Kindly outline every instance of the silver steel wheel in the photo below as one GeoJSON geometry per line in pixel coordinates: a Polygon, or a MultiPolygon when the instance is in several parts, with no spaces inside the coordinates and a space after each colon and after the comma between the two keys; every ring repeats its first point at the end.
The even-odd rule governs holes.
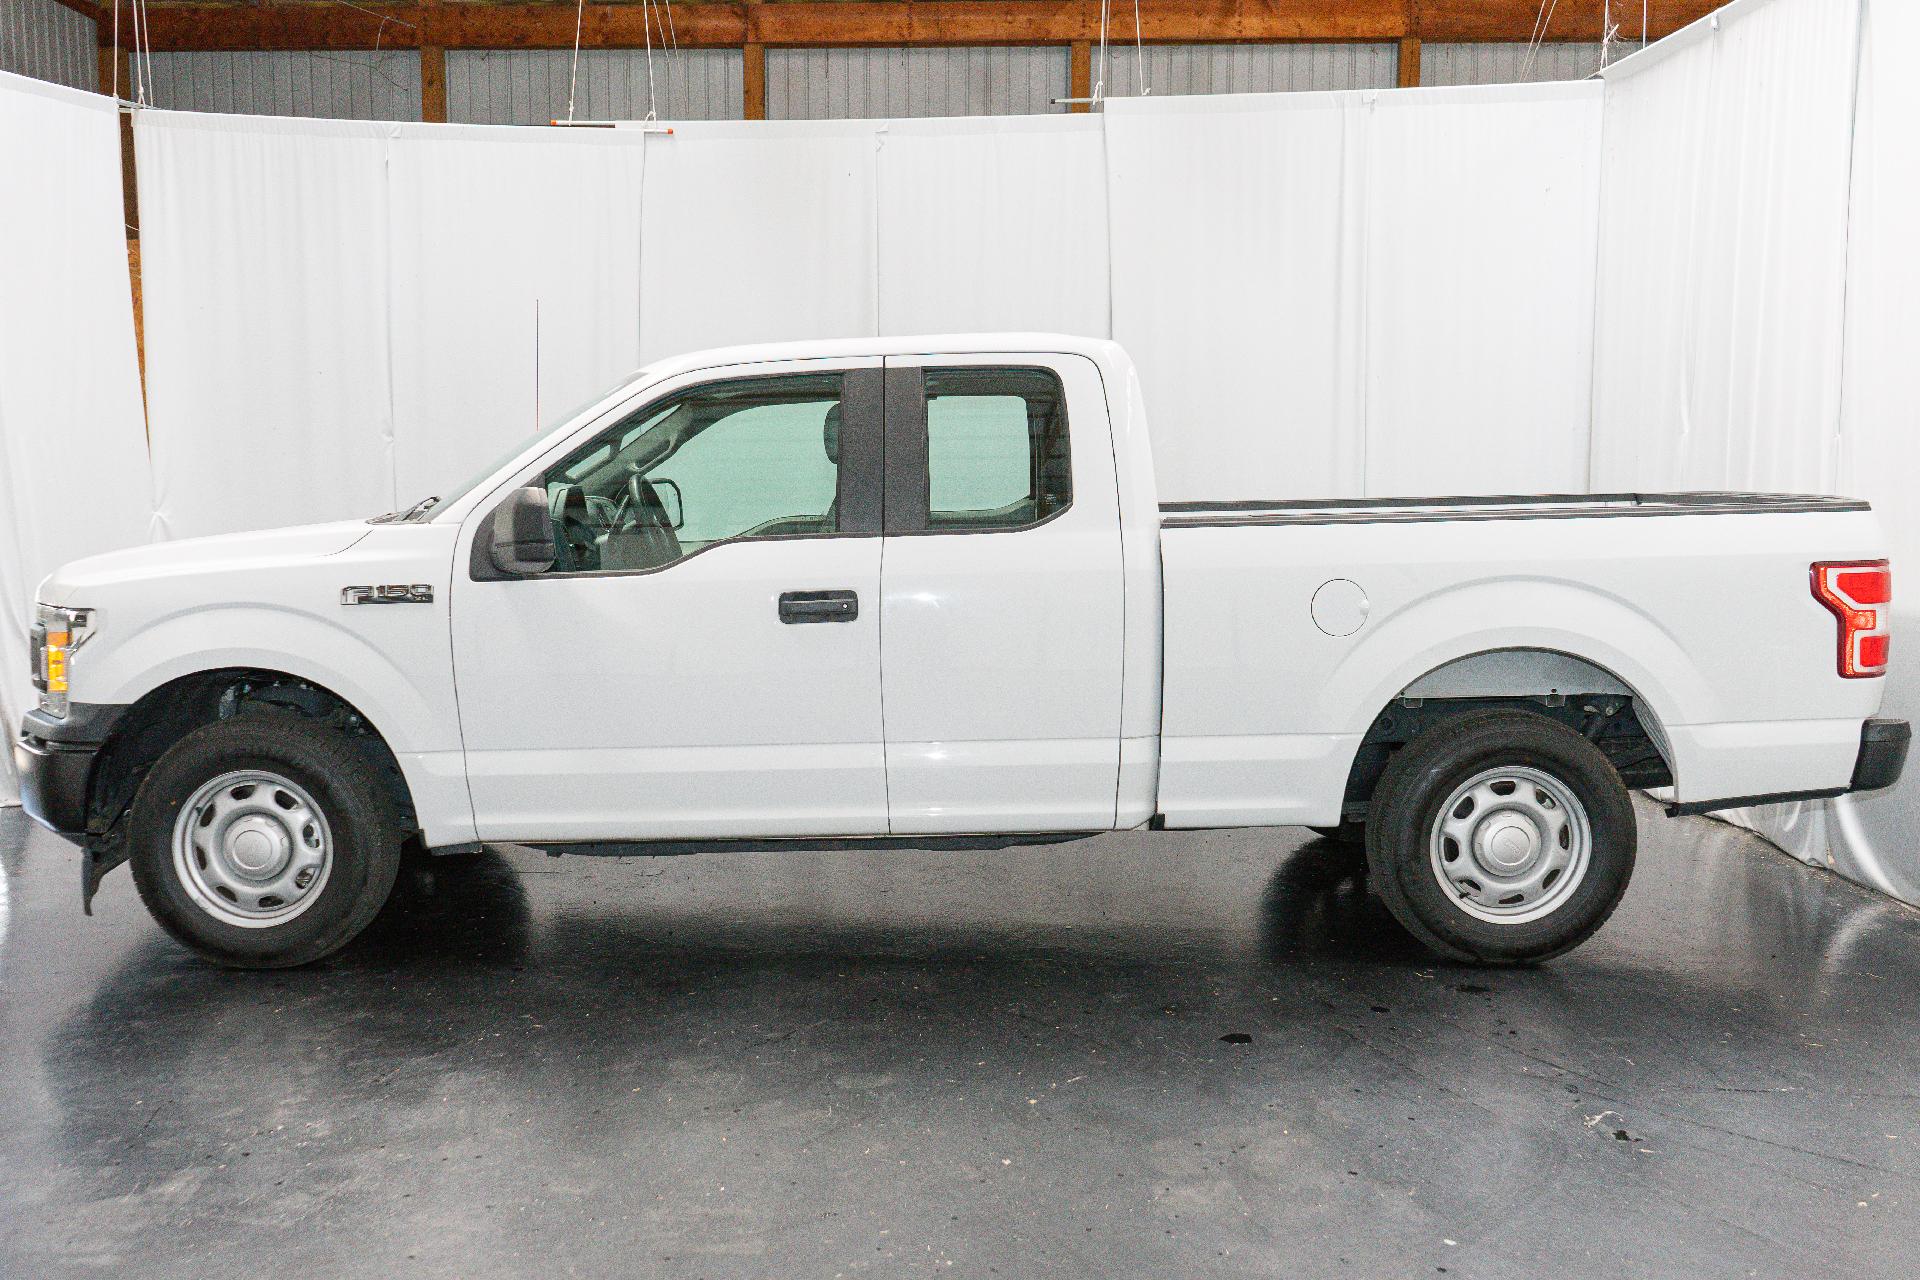
{"type": "Polygon", "coordinates": [[[1541,918],[1560,907],[1578,888],[1591,863],[1592,835],[1586,809],[1565,783],[1543,771],[1514,765],[1481,771],[1455,788],[1441,809],[1429,837],[1431,870],[1456,906],[1475,918],[1497,924],[1517,924],[1541,918]]]}
{"type": "Polygon", "coordinates": [[[281,775],[261,770],[243,770],[220,775],[202,786],[179,812],[173,834],[173,863],[181,882],[198,907],[217,919],[245,929],[282,925],[310,907],[323,889],[332,866],[333,840],[324,814],[304,789],[281,775]]]}

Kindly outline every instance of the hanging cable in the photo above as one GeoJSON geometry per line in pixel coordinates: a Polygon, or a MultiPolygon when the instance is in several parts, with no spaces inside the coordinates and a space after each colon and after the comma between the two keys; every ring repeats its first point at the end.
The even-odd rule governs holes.
{"type": "MultiPolygon", "coordinates": [[[[400,19],[353,3],[349,0],[331,0],[335,4],[378,19],[371,72],[392,86],[398,93],[405,95],[409,88],[402,80],[383,69],[382,56],[385,27],[390,24],[418,32],[418,28],[413,24],[400,19]]],[[[346,65],[357,65],[347,58],[314,51],[310,56],[336,61],[346,65]]]]}
{"type": "Polygon", "coordinates": [[[1140,0],[1133,0],[1136,55],[1136,93],[1141,96],[1150,95],[1151,89],[1147,82],[1144,62],[1143,39],[1141,29],[1140,0]]]}
{"type": "Polygon", "coordinates": [[[575,119],[575,109],[581,37],[584,13],[584,0],[577,0],[576,19],[570,75],[567,119],[570,124],[575,119]]]}
{"type": "Polygon", "coordinates": [[[1537,14],[1533,32],[1529,40],[1520,71],[1521,78],[1526,80],[1531,74],[1539,48],[1546,35],[1559,0],[1541,0],[1541,5],[1537,14]]]}
{"type": "Polygon", "coordinates": [[[119,100],[118,85],[119,64],[120,0],[114,0],[112,35],[112,69],[111,76],[112,96],[116,102],[119,100]]]}
{"type": "Polygon", "coordinates": [[[1092,93],[1092,108],[1100,111],[1104,96],[1104,78],[1108,65],[1108,40],[1111,0],[1101,0],[1097,65],[1092,93]]]}
{"type": "Polygon", "coordinates": [[[147,87],[148,104],[152,106],[152,100],[156,92],[156,83],[153,69],[151,19],[147,0],[141,0],[143,14],[142,23],[142,32],[144,40],[144,82],[147,87]]]}
{"type": "Polygon", "coordinates": [[[144,22],[144,0],[133,0],[131,17],[133,45],[130,68],[133,74],[137,105],[148,106],[144,68],[142,61],[142,34],[144,22]]]}
{"type": "Polygon", "coordinates": [[[653,24],[657,19],[657,11],[653,6],[653,0],[642,0],[643,20],[643,30],[646,42],[646,58],[648,93],[648,109],[645,120],[649,122],[657,121],[657,100],[655,88],[655,78],[652,51],[652,38],[653,24]]]}
{"type": "Polygon", "coordinates": [[[674,105],[672,93],[676,74],[678,75],[681,97],[680,109],[682,117],[686,116],[688,103],[687,70],[677,45],[677,33],[674,22],[672,0],[666,0],[666,13],[669,48],[668,60],[669,72],[669,108],[671,113],[674,105]]]}

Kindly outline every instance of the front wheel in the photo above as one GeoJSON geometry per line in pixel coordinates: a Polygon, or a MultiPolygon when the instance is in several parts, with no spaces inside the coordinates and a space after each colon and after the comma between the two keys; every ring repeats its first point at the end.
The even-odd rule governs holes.
{"type": "Polygon", "coordinates": [[[1543,716],[1517,709],[1465,714],[1429,730],[1395,753],[1374,793],[1366,834],[1372,888],[1407,929],[1433,949],[1453,959],[1506,965],[1546,959],[1572,949],[1598,929],[1615,909],[1631,877],[1638,840],[1628,791],[1605,756],[1581,735],[1543,716]]]}
{"type": "Polygon", "coordinates": [[[400,862],[401,831],[393,795],[369,753],[352,737],[292,713],[262,710],[193,730],[163,754],[140,784],[129,818],[130,863],[139,893],[151,913],[174,937],[213,962],[243,968],[286,968],[320,959],[344,946],[373,919],[391,892],[400,862]]]}

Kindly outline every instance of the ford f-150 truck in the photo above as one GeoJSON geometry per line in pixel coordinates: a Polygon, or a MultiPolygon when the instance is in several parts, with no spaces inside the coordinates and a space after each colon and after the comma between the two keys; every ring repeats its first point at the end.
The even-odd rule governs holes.
{"type": "Polygon", "coordinates": [[[1656,789],[1678,813],[1890,785],[1905,763],[1908,725],[1876,717],[1888,658],[1891,579],[1875,517],[1857,500],[1729,493],[1311,501],[1159,502],[1137,373],[1116,344],[1050,335],[832,341],[701,353],[660,362],[447,495],[374,519],[154,545],[70,563],[42,583],[32,645],[39,699],[14,747],[29,813],[82,846],[83,904],[123,860],[162,926],[217,963],[262,967],[312,962],[346,944],[386,901],[405,845],[446,852],[502,841],[563,852],[684,853],[706,848],[1035,843],[1109,830],[1309,825],[1364,842],[1370,886],[1414,934],[1446,957],[1494,964],[1538,960],[1575,946],[1603,924],[1629,883],[1637,841],[1629,788],[1656,789]]]}

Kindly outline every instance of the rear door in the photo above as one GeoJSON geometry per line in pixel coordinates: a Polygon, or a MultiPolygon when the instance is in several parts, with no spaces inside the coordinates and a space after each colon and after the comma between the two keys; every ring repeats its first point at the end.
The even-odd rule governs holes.
{"type": "Polygon", "coordinates": [[[1102,382],[1095,364],[1083,357],[1022,354],[892,358],[886,364],[886,501],[881,573],[882,696],[891,830],[896,834],[1097,830],[1114,825],[1121,722],[1124,587],[1114,460],[1102,382]]]}

